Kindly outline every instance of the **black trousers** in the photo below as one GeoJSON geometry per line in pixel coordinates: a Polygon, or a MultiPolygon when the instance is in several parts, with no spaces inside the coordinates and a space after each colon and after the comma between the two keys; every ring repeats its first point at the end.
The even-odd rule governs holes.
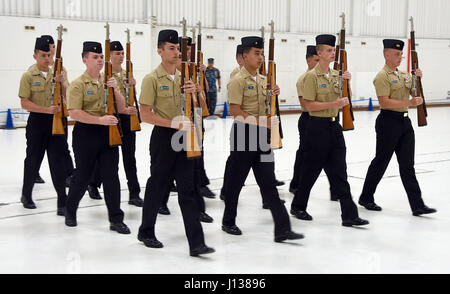
{"type": "Polygon", "coordinates": [[[190,249],[204,245],[204,236],[199,217],[200,211],[197,203],[196,180],[196,176],[194,170],[195,161],[188,159],[185,151],[175,151],[171,144],[172,136],[178,132],[173,129],[163,127],[155,126],[152,133],[150,141],[150,152],[151,162],[150,167],[151,175],[147,182],[145,194],[142,218],[142,223],[139,229],[139,235],[143,237],[155,237],[155,225],[159,207],[165,194],[168,190],[172,175],[175,179],[178,191],[178,200],[183,218],[186,234],[190,249]]]}
{"type": "MultiPolygon", "coordinates": [[[[135,154],[136,148],[136,133],[131,131],[130,130],[130,116],[121,114],[120,117],[123,133],[121,149],[124,168],[127,180],[127,185],[128,187],[130,200],[133,199],[138,198],[141,190],[137,175],[136,160],[135,154]]],[[[101,185],[100,169],[98,163],[97,163],[93,172],[90,180],[89,185],[99,188],[101,185]]]]}
{"type": "Polygon", "coordinates": [[[235,225],[235,221],[237,214],[237,207],[239,195],[251,168],[254,170],[255,177],[261,192],[263,200],[269,207],[275,224],[275,235],[282,234],[291,229],[289,217],[286,208],[281,202],[275,183],[274,162],[274,156],[270,146],[270,131],[266,128],[245,124],[235,122],[232,128],[231,135],[231,150],[229,160],[229,166],[227,178],[225,182],[225,209],[222,221],[224,225],[230,226],[235,225]]]}
{"type": "MultiPolygon", "coordinates": [[[[300,168],[304,160],[306,147],[306,130],[310,117],[309,112],[302,112],[302,113],[298,121],[299,141],[299,147],[296,153],[296,157],[294,167],[293,177],[289,187],[292,189],[297,189],[299,180],[300,168]]],[[[336,193],[334,190],[334,184],[331,180],[331,178],[329,175],[330,172],[327,165],[324,169],[330,185],[330,193],[332,197],[338,198],[336,193]]]]}
{"type": "Polygon", "coordinates": [[[75,217],[79,203],[84,195],[93,170],[97,161],[100,172],[100,177],[104,187],[104,196],[108,211],[110,223],[119,223],[123,222],[124,214],[120,207],[121,196],[120,193],[120,184],[118,174],[118,166],[119,158],[118,147],[109,147],[109,127],[105,126],[86,124],[77,122],[73,131],[73,142],[72,146],[75,154],[76,169],[72,178],[67,201],[66,217],[75,217]]]}
{"type": "Polygon", "coordinates": [[[376,155],[369,167],[360,199],[361,202],[370,203],[374,202],[374,193],[388,166],[394,152],[396,154],[402,182],[407,193],[408,199],[412,210],[423,208],[425,205],[422,198],[421,191],[415,173],[414,163],[415,143],[415,134],[409,117],[405,117],[403,113],[385,110],[382,109],[376,121],[376,132],[377,136],[376,149],[376,155]]]}
{"type": "Polygon", "coordinates": [[[26,128],[26,138],[27,142],[26,155],[24,162],[24,171],[22,192],[22,196],[28,200],[32,200],[32,192],[36,178],[38,174],[44,155],[47,151],[47,156],[53,185],[57,193],[57,208],[66,207],[65,173],[64,156],[64,136],[52,136],[52,129],[53,115],[37,113],[32,112],[29,116],[26,128]]]}
{"type": "Polygon", "coordinates": [[[343,220],[349,220],[358,217],[358,213],[357,208],[351,196],[350,186],[347,180],[346,149],[342,128],[337,120],[333,122],[328,118],[324,118],[310,117],[306,130],[305,150],[304,159],[301,163],[298,188],[291,205],[292,209],[306,211],[311,190],[321,172],[325,167],[328,171],[328,175],[330,178],[330,182],[334,183],[334,191],[339,195],[342,215],[341,216],[343,220]]]}

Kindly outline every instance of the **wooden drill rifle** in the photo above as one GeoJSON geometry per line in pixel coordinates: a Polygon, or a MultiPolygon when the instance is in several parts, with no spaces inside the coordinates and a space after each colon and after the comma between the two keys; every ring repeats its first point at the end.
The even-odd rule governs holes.
{"type": "MultiPolygon", "coordinates": [[[[196,92],[192,94],[193,99],[194,113],[194,126],[196,135],[198,136],[197,139],[198,142],[202,142],[204,134],[201,123],[202,123],[202,109],[200,105],[199,96],[196,92]]],[[[190,80],[197,84],[198,78],[197,74],[198,70],[197,65],[195,61],[196,57],[196,45],[195,41],[196,33],[196,28],[191,29],[192,34],[192,38],[189,67],[190,73],[189,72],[190,80]]]]}
{"type": "Polygon", "coordinates": [[[107,86],[107,81],[113,77],[112,72],[112,65],[110,59],[110,28],[109,23],[106,23],[105,55],[104,83],[104,89],[105,105],[107,109],[107,114],[115,116],[118,120],[118,124],[109,126],[109,146],[117,146],[122,144],[122,132],[120,120],[118,114],[116,100],[114,90],[113,88],[107,86]]]}
{"type": "MultiPolygon", "coordinates": [[[[198,85],[199,83],[201,89],[205,94],[205,99],[206,105],[207,106],[202,109],[202,117],[206,117],[210,115],[209,110],[209,102],[206,96],[206,79],[205,74],[204,72],[200,70],[200,66],[203,65],[203,61],[202,42],[202,25],[200,21],[196,24],[198,25],[197,46],[197,67],[198,85]]],[[[194,35],[192,39],[194,42],[194,35]]]]}
{"type": "Polygon", "coordinates": [[[188,41],[187,35],[186,20],[184,19],[180,22],[183,27],[183,31],[181,49],[182,60],[181,69],[181,97],[182,115],[190,120],[192,124],[191,128],[187,132],[186,140],[187,154],[187,158],[194,158],[201,157],[201,142],[198,141],[198,136],[196,128],[194,128],[195,117],[194,115],[195,111],[194,106],[193,95],[190,93],[185,93],[184,86],[187,81],[191,79],[188,61],[187,51],[188,41]]]}
{"type": "Polygon", "coordinates": [[[410,20],[411,24],[411,59],[412,87],[412,93],[414,97],[423,97],[424,101],[422,105],[417,106],[418,124],[419,127],[427,126],[427,111],[423,90],[421,81],[421,77],[416,76],[416,71],[419,67],[418,56],[416,49],[415,36],[414,23],[413,16],[408,20],[410,20]]]}
{"type": "Polygon", "coordinates": [[[345,49],[346,43],[345,45],[346,40],[345,19],[345,12],[340,16],[342,19],[342,28],[340,33],[339,64],[339,76],[340,98],[348,97],[349,101],[349,105],[344,106],[342,110],[342,117],[343,121],[342,126],[344,131],[354,130],[354,125],[353,123],[354,119],[352,105],[351,100],[350,85],[349,80],[343,78],[343,73],[347,72],[347,53],[345,49]]]}
{"type": "MultiPolygon", "coordinates": [[[[339,60],[340,44],[338,43],[336,47],[336,51],[334,64],[334,70],[339,71],[339,60]]],[[[337,33],[337,37],[339,41],[339,37],[340,33],[337,33]]]]}
{"type": "MultiPolygon", "coordinates": [[[[266,115],[269,117],[279,117],[279,111],[278,96],[273,94],[273,88],[276,84],[276,69],[274,59],[274,44],[275,40],[274,35],[274,23],[272,20],[270,24],[271,30],[271,34],[269,46],[269,58],[268,65],[267,84],[267,88],[266,115]]],[[[271,126],[271,149],[282,149],[282,140],[280,132],[280,124],[271,126]]]]}
{"type": "Polygon", "coordinates": [[[140,124],[142,121],[140,116],[140,112],[138,103],[136,97],[136,93],[135,86],[130,84],[130,81],[134,78],[133,73],[133,64],[131,60],[131,48],[130,35],[130,31],[128,28],[126,31],[127,39],[126,50],[127,48],[126,55],[126,97],[126,101],[128,102],[128,106],[135,106],[137,110],[137,115],[130,115],[130,129],[132,132],[141,130],[140,124]]]}
{"type": "MultiPolygon", "coordinates": [[[[67,122],[68,112],[67,107],[64,102],[62,92],[62,86],[61,82],[57,82],[53,81],[52,90],[53,100],[53,106],[57,106],[61,110],[53,115],[52,131],[52,135],[65,135],[65,129],[67,126],[67,122]]],[[[54,67],[54,79],[61,74],[63,68],[62,63],[62,59],[61,55],[62,49],[62,42],[63,26],[61,25],[57,27],[58,35],[56,53],[54,67]]]]}
{"type": "MultiPolygon", "coordinates": [[[[267,76],[267,73],[265,59],[264,52],[263,55],[263,62],[259,70],[259,73],[262,75],[267,76]]],[[[264,43],[265,39],[265,28],[263,25],[260,29],[261,33],[261,37],[263,40],[264,43]]]]}

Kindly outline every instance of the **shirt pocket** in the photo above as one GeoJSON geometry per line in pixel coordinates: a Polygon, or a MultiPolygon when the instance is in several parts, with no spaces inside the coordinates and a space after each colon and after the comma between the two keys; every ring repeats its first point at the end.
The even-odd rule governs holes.
{"type": "Polygon", "coordinates": [[[43,93],[45,89],[45,84],[46,82],[39,78],[33,78],[31,82],[31,86],[30,89],[33,94],[39,93],[43,93]]]}
{"type": "Polygon", "coordinates": [[[318,101],[325,101],[327,100],[329,95],[330,95],[330,85],[329,85],[325,83],[321,83],[319,82],[317,89],[317,95],[318,101]]]}

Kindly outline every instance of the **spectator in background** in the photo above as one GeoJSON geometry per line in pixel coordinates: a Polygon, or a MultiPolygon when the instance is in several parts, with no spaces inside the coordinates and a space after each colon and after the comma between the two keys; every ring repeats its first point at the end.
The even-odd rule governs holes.
{"type": "Polygon", "coordinates": [[[221,88],[221,78],[220,71],[216,68],[214,66],[214,59],[209,57],[208,62],[208,66],[205,73],[209,88],[207,95],[209,112],[212,117],[214,115],[217,102],[217,92],[219,92],[220,94],[221,88]],[[218,89],[216,83],[216,79],[218,83],[218,89]]]}

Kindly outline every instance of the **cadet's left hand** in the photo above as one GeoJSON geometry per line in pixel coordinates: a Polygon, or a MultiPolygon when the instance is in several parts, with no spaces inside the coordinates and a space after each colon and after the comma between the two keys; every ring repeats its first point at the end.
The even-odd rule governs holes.
{"type": "Polygon", "coordinates": [[[273,95],[280,95],[280,89],[278,85],[275,85],[272,90],[273,91],[273,95]]]}
{"type": "Polygon", "coordinates": [[[137,109],[134,107],[127,107],[126,109],[128,113],[126,114],[131,115],[137,115],[137,109]]]}
{"type": "Polygon", "coordinates": [[[202,65],[200,65],[199,69],[201,70],[199,71],[205,72],[206,71],[206,67],[203,63],[202,65]]]}
{"type": "Polygon", "coordinates": [[[136,81],[134,78],[130,80],[130,84],[131,86],[135,86],[136,85],[136,81]]]}
{"type": "Polygon", "coordinates": [[[117,80],[114,78],[110,78],[107,82],[107,87],[108,87],[112,88],[117,89],[117,80]]]}
{"type": "Polygon", "coordinates": [[[198,93],[202,91],[202,90],[199,84],[195,84],[196,92],[198,93]]]}
{"type": "Polygon", "coordinates": [[[64,74],[61,73],[61,74],[55,77],[54,76],[54,81],[57,83],[63,83],[65,80],[64,74]]]}
{"type": "Polygon", "coordinates": [[[417,77],[422,78],[423,76],[423,71],[422,73],[421,69],[417,68],[419,69],[416,69],[415,74],[417,77]]]}
{"type": "Polygon", "coordinates": [[[352,76],[350,72],[346,71],[347,72],[343,73],[342,77],[347,80],[351,80],[352,76]]]}
{"type": "Polygon", "coordinates": [[[187,81],[184,86],[184,89],[185,93],[191,93],[191,94],[196,92],[196,85],[191,81],[187,81]]]}

